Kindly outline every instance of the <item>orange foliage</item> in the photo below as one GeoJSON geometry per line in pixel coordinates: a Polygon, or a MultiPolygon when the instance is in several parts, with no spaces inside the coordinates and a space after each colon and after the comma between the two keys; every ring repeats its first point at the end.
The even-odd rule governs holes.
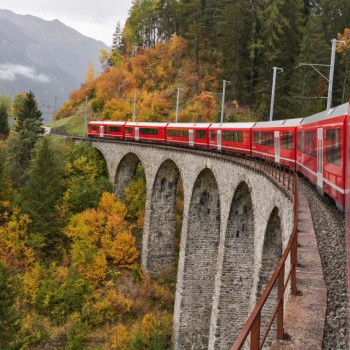
{"type": "Polygon", "coordinates": [[[102,117],[106,120],[132,120],[134,92],[137,92],[137,121],[173,121],[175,112],[177,87],[181,86],[183,90],[181,94],[180,107],[180,121],[208,121],[213,119],[217,105],[214,99],[206,90],[214,91],[218,88],[217,84],[218,68],[209,67],[200,67],[199,72],[193,64],[188,53],[186,40],[173,34],[172,41],[165,43],[157,43],[155,47],[147,50],[141,48],[132,58],[124,57],[122,64],[107,70],[95,80],[82,84],[82,88],[71,93],[71,102],[60,110],[60,114],[66,116],[78,104],[83,102],[85,96],[95,97],[101,104],[102,117]]]}

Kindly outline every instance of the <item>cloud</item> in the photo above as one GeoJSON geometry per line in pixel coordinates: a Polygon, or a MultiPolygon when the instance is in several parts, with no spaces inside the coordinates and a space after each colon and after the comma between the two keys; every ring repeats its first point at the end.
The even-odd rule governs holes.
{"type": "Polygon", "coordinates": [[[38,74],[34,68],[26,66],[15,64],[7,63],[5,64],[0,64],[0,80],[12,81],[16,81],[17,76],[21,76],[41,83],[48,83],[50,82],[50,78],[46,75],[41,73],[38,74]]]}

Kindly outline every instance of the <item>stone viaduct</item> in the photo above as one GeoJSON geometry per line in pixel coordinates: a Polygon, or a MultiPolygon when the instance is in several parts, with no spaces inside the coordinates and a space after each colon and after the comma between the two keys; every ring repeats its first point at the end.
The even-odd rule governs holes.
{"type": "Polygon", "coordinates": [[[127,142],[116,142],[96,139],[91,141],[92,146],[102,154],[107,163],[110,179],[118,197],[123,198],[125,188],[135,172],[139,162],[143,165],[146,177],[146,202],[142,252],[142,267],[154,274],[169,266],[173,266],[175,259],[175,205],[177,182],[182,178],[184,193],[184,207],[178,268],[173,327],[173,344],[175,349],[229,349],[237,336],[274,270],[289,239],[293,224],[293,199],[287,192],[282,190],[264,173],[233,161],[222,159],[214,154],[197,154],[184,149],[127,142]]]}

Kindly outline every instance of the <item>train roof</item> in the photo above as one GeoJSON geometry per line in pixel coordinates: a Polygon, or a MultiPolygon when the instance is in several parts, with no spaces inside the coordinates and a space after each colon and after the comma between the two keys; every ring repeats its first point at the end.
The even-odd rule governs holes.
{"type": "Polygon", "coordinates": [[[349,103],[346,103],[335,107],[310,116],[305,118],[301,124],[302,125],[308,124],[333,118],[336,117],[346,115],[348,114],[349,107],[349,103]]]}
{"type": "Polygon", "coordinates": [[[188,128],[207,128],[212,124],[210,123],[170,123],[169,122],[168,127],[188,128]]]}
{"type": "Polygon", "coordinates": [[[246,128],[250,128],[252,127],[257,123],[253,122],[233,122],[229,123],[213,123],[210,128],[239,128],[243,129],[246,128]]]}
{"type": "Polygon", "coordinates": [[[303,119],[304,118],[298,118],[296,119],[291,119],[279,120],[271,121],[257,122],[254,128],[268,128],[283,127],[287,127],[296,126],[300,125],[303,119]]]}
{"type": "Polygon", "coordinates": [[[163,127],[167,126],[168,123],[164,123],[150,122],[128,122],[127,121],[126,126],[136,126],[153,127],[163,127]]]}
{"type": "Polygon", "coordinates": [[[90,124],[94,124],[111,125],[125,125],[126,123],[127,122],[115,121],[91,121],[90,124]]]}

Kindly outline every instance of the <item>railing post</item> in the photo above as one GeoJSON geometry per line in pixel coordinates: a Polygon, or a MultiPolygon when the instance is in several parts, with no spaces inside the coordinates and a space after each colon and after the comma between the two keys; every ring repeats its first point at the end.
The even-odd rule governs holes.
{"type": "Polygon", "coordinates": [[[291,246],[291,250],[290,254],[291,258],[291,291],[292,295],[296,295],[297,290],[296,285],[296,275],[297,255],[297,232],[296,232],[291,246]]]}
{"type": "Polygon", "coordinates": [[[280,164],[279,169],[279,182],[281,182],[281,176],[282,168],[280,164]]]}
{"type": "Polygon", "coordinates": [[[276,338],[279,339],[283,339],[283,317],[284,297],[284,280],[285,264],[283,264],[278,277],[278,305],[279,303],[277,314],[277,333],[276,338]]]}
{"type": "Polygon", "coordinates": [[[290,190],[290,183],[291,173],[289,169],[288,170],[288,190],[290,190]]]}
{"type": "Polygon", "coordinates": [[[251,339],[250,350],[259,350],[260,342],[260,324],[261,312],[259,311],[252,325],[251,332],[251,339]]]}

